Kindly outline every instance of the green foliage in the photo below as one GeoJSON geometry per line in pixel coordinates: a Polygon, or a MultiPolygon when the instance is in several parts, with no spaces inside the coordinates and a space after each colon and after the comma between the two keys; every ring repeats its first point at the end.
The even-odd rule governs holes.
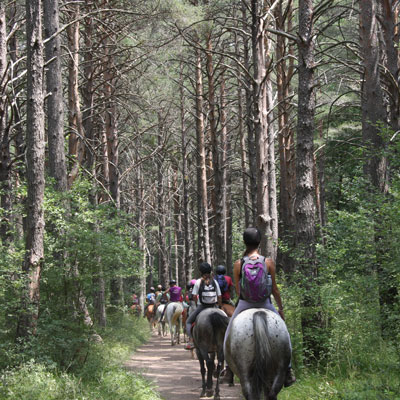
{"type": "Polygon", "coordinates": [[[0,377],[0,399],[35,400],[95,400],[99,399],[128,400],[156,400],[161,399],[149,383],[139,376],[128,372],[121,365],[139,344],[144,342],[149,334],[147,323],[142,319],[134,318],[119,314],[114,316],[111,324],[112,328],[108,328],[101,332],[104,342],[99,344],[90,343],[87,348],[86,360],[79,370],[72,373],[55,367],[44,362],[40,363],[31,360],[17,368],[3,372],[0,377]]]}

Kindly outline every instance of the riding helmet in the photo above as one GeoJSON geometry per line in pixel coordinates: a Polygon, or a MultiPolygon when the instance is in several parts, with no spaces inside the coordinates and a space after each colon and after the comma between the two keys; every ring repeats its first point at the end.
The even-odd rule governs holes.
{"type": "Polygon", "coordinates": [[[176,284],[176,280],[172,280],[174,279],[170,280],[169,284],[171,285],[176,284]]]}
{"type": "Polygon", "coordinates": [[[206,262],[204,262],[200,264],[199,269],[202,275],[204,274],[208,274],[212,272],[212,270],[211,265],[206,262]]]}
{"type": "Polygon", "coordinates": [[[224,265],[218,265],[216,268],[216,274],[220,275],[224,275],[226,273],[226,269],[224,265]]]}

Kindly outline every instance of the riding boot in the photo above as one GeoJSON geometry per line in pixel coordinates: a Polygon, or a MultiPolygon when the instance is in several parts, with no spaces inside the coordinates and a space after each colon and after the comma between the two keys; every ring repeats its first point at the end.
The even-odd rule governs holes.
{"type": "Polygon", "coordinates": [[[292,385],[296,382],[296,378],[294,374],[294,372],[292,368],[288,368],[286,375],[285,381],[284,383],[284,387],[288,387],[292,385]]]}

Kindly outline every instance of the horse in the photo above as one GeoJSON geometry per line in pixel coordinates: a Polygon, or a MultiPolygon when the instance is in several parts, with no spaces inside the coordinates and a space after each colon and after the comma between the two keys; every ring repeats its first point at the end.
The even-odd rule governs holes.
{"type": "Polygon", "coordinates": [[[218,362],[216,373],[216,385],[214,395],[214,400],[220,399],[219,390],[219,380],[220,374],[224,360],[223,345],[225,332],[230,320],[224,312],[216,308],[209,308],[204,310],[197,316],[195,324],[193,328],[193,338],[197,356],[199,361],[202,378],[202,391],[199,397],[210,397],[213,393],[213,374],[215,367],[214,361],[216,354],[218,362]],[[207,380],[205,379],[206,369],[204,363],[206,363],[207,371],[207,380]]]}
{"type": "Polygon", "coordinates": [[[231,325],[224,347],[225,358],[233,373],[239,377],[243,394],[246,400],[259,400],[263,392],[265,400],[277,400],[277,396],[284,384],[291,357],[290,339],[285,323],[280,316],[270,310],[255,308],[245,310],[236,316],[231,325]]]}
{"type": "Polygon", "coordinates": [[[155,309],[155,305],[153,304],[149,304],[146,310],[146,312],[145,316],[147,319],[150,325],[150,329],[153,330],[156,326],[155,315],[154,311],[155,309]]]}
{"type": "Polygon", "coordinates": [[[138,304],[134,304],[132,305],[131,305],[130,309],[132,314],[138,317],[140,316],[142,311],[140,305],[138,304]]]}
{"type": "Polygon", "coordinates": [[[165,307],[165,304],[161,304],[157,307],[156,312],[156,316],[155,318],[157,322],[158,320],[158,335],[161,336],[165,336],[166,333],[165,328],[165,324],[166,324],[164,319],[160,322],[161,315],[165,307]]]}
{"type": "Polygon", "coordinates": [[[182,303],[178,302],[172,302],[167,304],[165,314],[166,319],[169,326],[171,338],[171,345],[174,346],[176,341],[179,345],[180,341],[181,317],[183,311],[183,307],[182,303]]]}
{"type": "Polygon", "coordinates": [[[233,314],[235,310],[235,306],[229,303],[222,303],[222,307],[221,309],[226,313],[229,318],[232,317],[233,314]]]}

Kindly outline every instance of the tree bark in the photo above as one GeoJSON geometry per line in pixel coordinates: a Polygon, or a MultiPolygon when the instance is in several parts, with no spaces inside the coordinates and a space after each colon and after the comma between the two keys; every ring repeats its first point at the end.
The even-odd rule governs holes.
{"type": "Polygon", "coordinates": [[[47,66],[46,75],[46,82],[48,95],[47,100],[47,132],[49,151],[48,150],[49,168],[49,175],[55,179],[56,190],[63,191],[67,190],[67,174],[65,158],[64,141],[64,121],[63,92],[61,66],[61,41],[59,33],[52,37],[59,29],[59,0],[44,0],[44,26],[45,38],[49,39],[45,46],[45,50],[47,66]]]}
{"type": "Polygon", "coordinates": [[[303,334],[303,347],[307,362],[319,359],[320,348],[318,330],[321,326],[320,317],[318,310],[318,287],[316,281],[317,271],[315,250],[316,246],[315,227],[315,201],[314,196],[315,192],[313,176],[314,131],[315,99],[314,90],[315,86],[314,77],[314,71],[315,67],[314,56],[313,7],[313,0],[299,0],[299,27],[298,50],[299,55],[298,78],[298,110],[296,156],[296,198],[295,205],[296,227],[296,247],[298,259],[298,267],[304,277],[303,290],[304,288],[303,307],[301,319],[303,334]]]}
{"type": "MultiPolygon", "coordinates": [[[[276,56],[277,64],[276,68],[277,80],[277,94],[278,104],[277,111],[279,150],[280,178],[279,207],[280,205],[280,238],[284,240],[291,249],[294,245],[295,223],[295,216],[294,205],[296,188],[295,141],[294,129],[292,128],[290,120],[292,108],[290,101],[291,82],[294,71],[293,61],[294,57],[293,46],[287,43],[287,39],[281,35],[277,35],[276,56]],[[288,55],[292,55],[287,62],[288,55]]],[[[293,14],[291,0],[284,11],[280,3],[275,12],[276,30],[291,32],[293,14]]],[[[294,259],[287,253],[279,252],[277,265],[281,265],[287,274],[291,275],[294,270],[294,259]]]]}
{"type": "Polygon", "coordinates": [[[3,1],[0,5],[0,185],[1,199],[0,203],[2,211],[2,216],[0,222],[0,237],[5,244],[12,239],[11,232],[12,204],[11,164],[10,142],[8,120],[8,109],[7,90],[8,82],[7,47],[6,5],[3,1]]]}
{"type": "Polygon", "coordinates": [[[198,193],[201,203],[200,202],[201,230],[201,249],[199,249],[201,259],[211,264],[211,258],[209,234],[208,211],[207,177],[206,164],[206,157],[204,131],[203,100],[203,86],[202,75],[201,54],[199,50],[196,50],[196,129],[197,139],[198,161],[198,179],[198,193]]]}
{"type": "MultiPolygon", "coordinates": [[[[163,286],[168,287],[170,270],[167,245],[166,244],[167,239],[166,234],[166,223],[167,213],[165,189],[166,179],[164,157],[160,154],[157,159],[156,166],[157,164],[157,207],[159,224],[158,235],[158,244],[159,248],[158,253],[158,260],[159,266],[160,282],[163,286]]],[[[158,115],[158,144],[160,147],[163,139],[163,121],[161,115],[158,115]]]]}
{"type": "Polygon", "coordinates": [[[223,213],[224,208],[223,197],[223,187],[221,162],[220,149],[220,141],[218,137],[216,115],[216,105],[215,82],[212,47],[212,37],[210,32],[207,38],[207,65],[208,91],[209,115],[210,134],[211,138],[212,155],[213,189],[212,194],[213,216],[213,235],[215,264],[225,264],[225,227],[223,213]]]}
{"type": "Polygon", "coordinates": [[[252,37],[253,67],[254,71],[253,82],[253,118],[256,148],[257,172],[257,225],[261,232],[262,237],[260,248],[262,253],[269,257],[274,257],[273,244],[272,221],[270,211],[270,199],[269,194],[270,188],[270,166],[268,161],[270,140],[268,136],[269,131],[267,114],[268,98],[266,52],[265,20],[261,16],[263,6],[261,1],[253,0],[251,2],[252,28],[252,37]]]}
{"type": "Polygon", "coordinates": [[[80,8],[78,0],[73,0],[69,6],[69,17],[71,21],[77,21],[68,25],[67,30],[68,41],[70,56],[68,71],[69,73],[68,78],[69,98],[68,102],[69,110],[69,156],[71,160],[70,167],[70,171],[68,177],[68,185],[71,186],[78,175],[80,166],[84,157],[84,148],[82,140],[84,136],[80,103],[79,86],[79,45],[80,35],[79,31],[80,23],[79,24],[80,8]]]}
{"type": "Polygon", "coordinates": [[[44,256],[44,212],[43,207],[45,180],[44,175],[45,149],[44,114],[43,77],[43,48],[41,14],[41,0],[26,0],[27,42],[27,126],[26,134],[27,146],[27,181],[28,187],[27,208],[26,253],[23,270],[27,278],[27,286],[22,299],[22,307],[17,330],[17,337],[26,338],[36,333],[37,321],[39,315],[40,293],[40,279],[44,256]]]}
{"type": "Polygon", "coordinates": [[[182,170],[183,200],[182,198],[183,216],[182,222],[184,243],[183,258],[186,280],[189,280],[193,275],[193,253],[190,241],[191,235],[190,205],[189,194],[189,187],[188,189],[189,181],[188,158],[188,147],[189,143],[187,139],[185,119],[184,94],[183,77],[182,65],[181,63],[180,78],[180,105],[181,139],[182,170]]]}
{"type": "MultiPolygon", "coordinates": [[[[254,133],[255,130],[253,118],[253,94],[251,90],[253,85],[247,74],[244,78],[245,84],[246,116],[247,138],[249,169],[248,167],[250,185],[250,189],[249,193],[251,201],[251,218],[250,225],[255,226],[257,225],[257,192],[253,189],[257,187],[257,160],[256,141],[254,133]]],[[[246,70],[250,71],[250,53],[247,36],[243,34],[243,64],[246,70]]],[[[246,32],[248,28],[246,19],[247,9],[246,3],[242,2],[242,9],[243,31],[246,32]]],[[[256,32],[252,32],[252,34],[256,34],[256,32]]],[[[255,28],[253,25],[253,31],[255,28]]]]}

